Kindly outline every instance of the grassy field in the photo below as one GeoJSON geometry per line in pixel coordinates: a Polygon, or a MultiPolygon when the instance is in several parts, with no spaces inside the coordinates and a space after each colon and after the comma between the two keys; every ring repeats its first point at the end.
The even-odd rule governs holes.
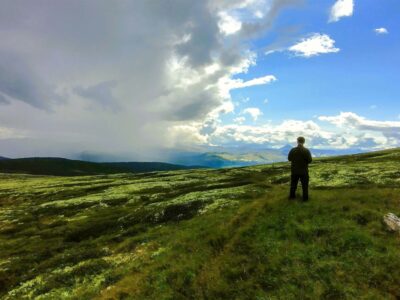
{"type": "Polygon", "coordinates": [[[288,202],[289,165],[284,163],[240,168],[211,170],[203,169],[157,172],[142,174],[120,174],[96,176],[58,177],[6,174],[0,174],[0,298],[5,299],[400,299],[400,235],[388,231],[381,220],[388,211],[400,215],[400,149],[362,155],[321,159],[314,162],[310,170],[311,180],[310,203],[288,202]]]}

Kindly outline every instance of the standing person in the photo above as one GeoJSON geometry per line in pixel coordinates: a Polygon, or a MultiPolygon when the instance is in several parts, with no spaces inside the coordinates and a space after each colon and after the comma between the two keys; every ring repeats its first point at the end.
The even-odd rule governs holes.
{"type": "Polygon", "coordinates": [[[297,147],[291,149],[288,155],[288,159],[291,163],[291,173],[290,194],[289,199],[295,199],[298,182],[300,179],[302,186],[302,191],[303,201],[308,201],[308,187],[309,183],[308,164],[312,162],[312,157],[310,151],[304,147],[305,139],[304,137],[297,137],[297,143],[298,143],[297,147]]]}

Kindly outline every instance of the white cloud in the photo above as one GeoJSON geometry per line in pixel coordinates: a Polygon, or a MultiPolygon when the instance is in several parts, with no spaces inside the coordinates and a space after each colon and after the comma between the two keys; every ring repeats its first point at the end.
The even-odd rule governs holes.
{"type": "Polygon", "coordinates": [[[230,35],[235,33],[239,31],[242,27],[242,23],[226,12],[221,12],[219,15],[221,19],[218,23],[218,24],[220,31],[226,35],[230,35]]]}
{"type": "Polygon", "coordinates": [[[375,132],[379,133],[383,136],[392,141],[399,143],[400,141],[400,121],[383,121],[369,120],[352,112],[342,112],[336,116],[320,116],[318,120],[329,122],[341,128],[352,130],[375,132]]]}
{"type": "MultiPolygon", "coordinates": [[[[297,136],[305,136],[308,146],[314,148],[345,149],[349,148],[366,149],[370,150],[375,149],[381,149],[400,146],[400,121],[381,121],[369,120],[354,113],[348,112],[342,113],[337,116],[321,116],[317,118],[323,122],[319,124],[311,120],[306,121],[294,120],[286,120],[277,125],[270,122],[258,125],[243,125],[240,117],[234,120],[235,124],[219,124],[203,138],[207,144],[220,145],[255,144],[262,144],[268,147],[279,147],[289,143],[295,143],[297,136]],[[335,125],[335,128],[323,126],[325,121],[335,125]]],[[[187,133],[193,131],[193,129],[188,129],[187,133]]],[[[197,132],[194,136],[198,136],[197,132]]]]}
{"type": "Polygon", "coordinates": [[[277,80],[276,76],[270,75],[252,79],[247,81],[243,81],[242,79],[238,79],[230,80],[228,84],[229,84],[230,89],[236,89],[249,87],[259,85],[263,85],[268,84],[277,80]]]}
{"type": "Polygon", "coordinates": [[[276,50],[269,50],[264,53],[266,56],[267,56],[276,52],[276,50]]]}
{"type": "Polygon", "coordinates": [[[216,118],[221,114],[226,114],[235,112],[234,111],[234,103],[231,101],[225,101],[219,106],[210,112],[208,115],[209,116],[216,118]]]}
{"type": "Polygon", "coordinates": [[[260,19],[263,18],[264,15],[262,11],[258,10],[256,11],[255,11],[254,15],[255,17],[260,19]]]}
{"type": "Polygon", "coordinates": [[[354,1],[352,0],[337,0],[333,6],[332,7],[330,13],[329,22],[335,22],[339,21],[342,17],[349,17],[353,15],[354,7],[354,1]]]}
{"type": "Polygon", "coordinates": [[[236,123],[241,124],[244,122],[245,122],[246,118],[244,117],[238,117],[232,120],[236,123]]]}
{"type": "Polygon", "coordinates": [[[381,121],[369,120],[352,112],[342,112],[336,116],[320,116],[318,120],[327,121],[338,126],[350,126],[354,128],[366,130],[379,130],[387,128],[391,129],[400,131],[400,121],[381,121]]]}
{"type": "Polygon", "coordinates": [[[233,144],[264,144],[268,147],[279,147],[289,143],[294,143],[299,135],[305,136],[309,145],[315,146],[336,147],[338,148],[343,147],[342,141],[342,137],[333,133],[322,129],[319,125],[312,121],[286,120],[279,124],[275,125],[267,123],[257,126],[244,125],[240,124],[231,124],[218,126],[213,133],[207,136],[207,143],[212,144],[226,145],[233,144]],[[335,146],[336,142],[339,146],[335,146]]]}
{"type": "Polygon", "coordinates": [[[379,35],[386,34],[388,34],[388,30],[386,28],[380,27],[382,28],[378,28],[374,29],[374,32],[379,35]]]}
{"type": "Polygon", "coordinates": [[[207,135],[201,133],[202,125],[203,124],[194,122],[189,124],[176,125],[167,129],[167,134],[169,138],[166,140],[170,142],[166,146],[170,147],[174,147],[177,140],[182,145],[187,145],[206,144],[208,143],[208,139],[207,135]]]}
{"type": "Polygon", "coordinates": [[[242,111],[242,114],[249,114],[255,122],[256,120],[257,122],[258,117],[262,115],[263,114],[261,110],[260,109],[255,107],[250,107],[252,108],[247,108],[242,111]]]}
{"type": "Polygon", "coordinates": [[[335,47],[335,41],[328,36],[329,35],[316,33],[308,38],[303,39],[298,43],[290,47],[288,50],[295,53],[296,56],[308,57],[315,56],[321,54],[331,53],[335,53],[340,51],[340,49],[335,47]]]}

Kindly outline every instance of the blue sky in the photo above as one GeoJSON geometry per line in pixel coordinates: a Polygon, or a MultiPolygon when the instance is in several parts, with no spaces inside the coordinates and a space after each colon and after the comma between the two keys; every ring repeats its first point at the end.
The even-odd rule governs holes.
{"type": "Polygon", "coordinates": [[[274,27],[275,32],[288,26],[295,26],[297,31],[294,38],[317,33],[328,34],[335,42],[335,46],[340,48],[340,52],[324,54],[308,58],[298,57],[287,51],[277,52],[265,56],[263,49],[277,36],[274,31],[253,42],[253,47],[258,50],[257,64],[246,74],[239,76],[245,79],[266,74],[273,74],[279,80],[267,86],[259,86],[232,92],[233,99],[238,100],[249,97],[250,101],[241,104],[238,108],[250,106],[259,107],[264,114],[258,121],[271,120],[275,122],[292,118],[304,120],[312,119],[317,115],[335,115],[343,111],[351,111],[369,118],[380,120],[396,120],[400,112],[400,90],[398,86],[400,79],[400,35],[399,31],[400,23],[398,16],[400,8],[398,1],[388,0],[381,1],[365,0],[356,1],[353,16],[345,17],[334,23],[328,23],[329,11],[333,1],[314,1],[311,5],[309,0],[303,7],[285,11],[278,19],[274,27]],[[384,27],[388,30],[388,34],[376,34],[373,29],[384,27]],[[268,104],[263,102],[268,98],[268,104]]]}
{"type": "Polygon", "coordinates": [[[164,160],[165,149],[202,151],[214,146],[254,146],[276,148],[295,143],[297,135],[305,136],[308,146],[315,148],[375,150],[400,146],[399,72],[400,66],[400,6],[397,0],[206,0],[202,1],[94,0],[38,0],[34,1],[6,0],[0,2],[0,134],[0,156],[57,156],[74,157],[83,151],[110,154],[136,160],[164,160]]]}

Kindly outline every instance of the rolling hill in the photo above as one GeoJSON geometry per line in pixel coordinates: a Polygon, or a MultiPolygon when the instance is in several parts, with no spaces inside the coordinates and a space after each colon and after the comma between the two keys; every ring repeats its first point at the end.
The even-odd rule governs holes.
{"type": "Polygon", "coordinates": [[[288,201],[289,164],[285,163],[236,168],[164,171],[145,174],[114,174],[90,176],[58,177],[15,174],[0,174],[0,298],[5,299],[315,299],[398,299],[400,295],[400,236],[387,230],[381,220],[388,211],[400,216],[400,149],[364,154],[316,159],[310,168],[310,202],[288,201]]]}
{"type": "MultiPolygon", "coordinates": [[[[292,146],[287,144],[286,146],[276,149],[269,149],[261,146],[255,147],[241,147],[237,148],[229,147],[215,147],[215,150],[210,147],[204,152],[180,152],[182,151],[171,152],[167,161],[175,164],[186,165],[196,165],[214,168],[250,166],[252,165],[274,163],[287,161],[287,156],[292,146]]],[[[354,154],[364,152],[359,149],[345,149],[341,150],[329,149],[310,149],[314,157],[323,157],[354,154]]]]}
{"type": "Polygon", "coordinates": [[[187,169],[198,168],[195,166],[186,166],[157,162],[131,162],[109,163],[98,163],[76,160],[71,160],[63,158],[49,158],[35,157],[37,158],[0,159],[0,172],[5,173],[20,173],[40,175],[74,176],[83,175],[109,174],[137,172],[146,172],[187,169]]]}

